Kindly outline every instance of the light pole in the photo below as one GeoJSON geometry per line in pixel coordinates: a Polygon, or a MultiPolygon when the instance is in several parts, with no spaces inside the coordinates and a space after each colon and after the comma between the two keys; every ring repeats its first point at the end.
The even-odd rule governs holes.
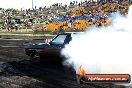
{"type": "Polygon", "coordinates": [[[33,0],[32,1],[32,10],[34,8],[33,5],[33,3],[34,5],[33,0]]]}

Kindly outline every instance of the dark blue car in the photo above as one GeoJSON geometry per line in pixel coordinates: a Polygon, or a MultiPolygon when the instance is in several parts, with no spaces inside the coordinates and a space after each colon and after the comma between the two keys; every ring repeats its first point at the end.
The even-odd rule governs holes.
{"type": "Polygon", "coordinates": [[[67,44],[71,41],[72,37],[72,35],[78,33],[76,32],[64,32],[66,33],[62,33],[57,35],[47,44],[42,43],[38,44],[34,44],[25,46],[25,54],[29,56],[31,60],[31,61],[35,62],[39,62],[40,60],[44,60],[48,58],[46,57],[53,57],[57,59],[61,57],[61,53],[60,55],[61,50],[65,45],[66,44],[67,44]]]}

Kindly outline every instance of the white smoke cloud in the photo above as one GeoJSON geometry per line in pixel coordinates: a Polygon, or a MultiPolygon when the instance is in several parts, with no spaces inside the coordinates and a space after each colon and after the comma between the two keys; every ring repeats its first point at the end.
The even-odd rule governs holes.
{"type": "MultiPolygon", "coordinates": [[[[77,72],[78,67],[82,65],[82,68],[85,69],[86,73],[89,74],[130,74],[132,77],[132,61],[131,63],[132,57],[132,6],[131,8],[130,6],[129,11],[127,16],[123,16],[118,13],[111,18],[112,19],[112,23],[108,26],[99,28],[93,27],[83,33],[79,34],[76,35],[69,44],[65,46],[65,47],[62,51],[62,55],[66,56],[68,58],[67,61],[68,62],[72,64],[73,62],[74,66],[74,68],[77,72]]],[[[132,81],[131,84],[132,86],[132,81]]]]}

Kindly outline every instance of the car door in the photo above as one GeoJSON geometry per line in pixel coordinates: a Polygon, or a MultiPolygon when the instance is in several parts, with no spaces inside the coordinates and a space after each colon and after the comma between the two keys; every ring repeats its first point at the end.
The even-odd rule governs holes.
{"type": "Polygon", "coordinates": [[[67,34],[59,34],[58,36],[53,39],[50,43],[51,46],[50,47],[48,50],[49,56],[59,56],[61,51],[61,50],[67,41],[68,39],[67,40],[68,36],[67,34]]]}

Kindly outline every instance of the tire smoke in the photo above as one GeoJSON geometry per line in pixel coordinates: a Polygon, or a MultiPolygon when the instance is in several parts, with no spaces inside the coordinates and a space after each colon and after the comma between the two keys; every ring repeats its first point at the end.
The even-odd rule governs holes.
{"type": "MultiPolygon", "coordinates": [[[[78,67],[82,65],[82,68],[85,69],[86,73],[89,74],[130,74],[132,77],[132,61],[131,63],[132,57],[132,7],[129,7],[129,10],[127,15],[125,16],[120,15],[122,14],[117,13],[111,18],[112,22],[109,26],[105,27],[98,28],[96,27],[92,27],[84,32],[85,33],[78,34],[73,37],[72,41],[67,45],[65,47],[62,51],[62,55],[63,55],[68,59],[63,63],[67,62],[71,64],[75,64],[73,66],[76,71],[76,73],[78,73],[77,71],[78,67]]],[[[132,82],[130,84],[132,87],[132,82]]]]}

